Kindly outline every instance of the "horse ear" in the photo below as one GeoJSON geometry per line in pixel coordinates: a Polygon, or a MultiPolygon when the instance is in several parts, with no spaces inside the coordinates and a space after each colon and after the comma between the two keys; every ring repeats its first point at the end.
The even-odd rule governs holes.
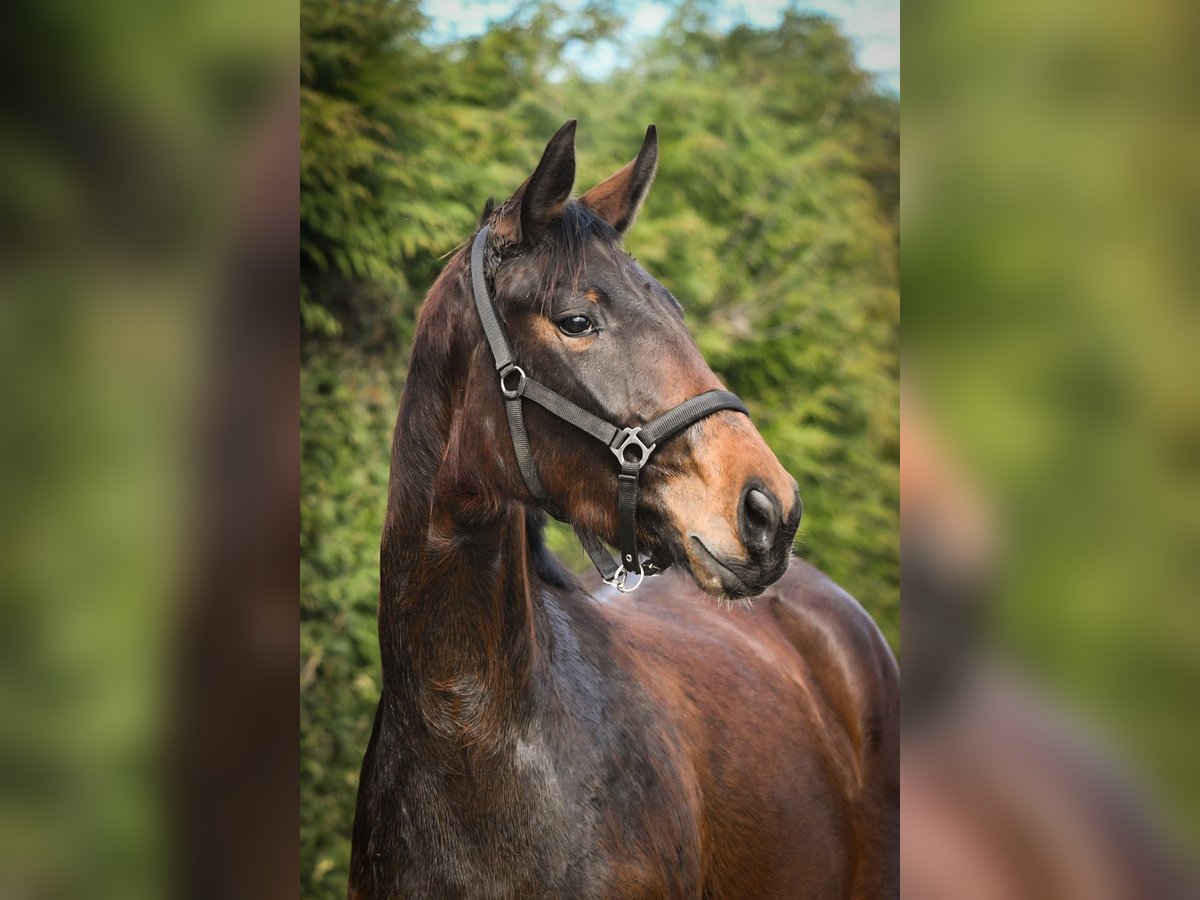
{"type": "Polygon", "coordinates": [[[658,147],[656,127],[652,124],[648,128],[641,148],[636,158],[609,178],[595,186],[580,198],[581,202],[588,207],[622,235],[630,228],[641,206],[656,172],[658,157],[658,147]]]}
{"type": "Polygon", "coordinates": [[[574,139],[577,121],[570,118],[556,133],[548,143],[535,171],[503,206],[499,219],[493,229],[502,239],[514,243],[528,243],[536,240],[550,222],[559,215],[569,198],[575,180],[575,156],[574,139]]]}

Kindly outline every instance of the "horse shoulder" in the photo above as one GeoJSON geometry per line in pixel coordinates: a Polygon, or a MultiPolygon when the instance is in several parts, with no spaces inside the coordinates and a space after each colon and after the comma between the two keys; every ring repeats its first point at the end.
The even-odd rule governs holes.
{"type": "Polygon", "coordinates": [[[785,575],[762,598],[780,630],[803,661],[808,679],[841,722],[855,749],[861,779],[898,785],[899,743],[899,674],[896,660],[875,622],[853,597],[813,565],[795,559],[785,575]]]}

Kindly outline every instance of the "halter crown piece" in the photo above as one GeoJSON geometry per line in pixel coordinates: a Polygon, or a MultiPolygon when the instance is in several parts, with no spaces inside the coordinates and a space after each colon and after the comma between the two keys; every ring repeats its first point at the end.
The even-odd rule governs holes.
{"type": "Polygon", "coordinates": [[[640,471],[660,444],[716,411],[729,409],[750,415],[742,401],[732,392],[712,390],[685,400],[644,426],[621,428],[610,424],[528,377],[525,371],[516,364],[508,338],[487,287],[483,258],[490,227],[485,225],[475,237],[471,251],[471,279],[475,303],[499,376],[499,387],[505,401],[510,432],[519,469],[528,491],[546,510],[560,520],[566,521],[542,484],[531,451],[523,414],[523,398],[531,401],[608,446],[618,461],[618,528],[619,560],[614,562],[598,538],[576,527],[576,534],[605,582],[625,594],[637,589],[647,577],[661,574],[667,567],[639,554],[636,525],[638,482],[640,471]]]}

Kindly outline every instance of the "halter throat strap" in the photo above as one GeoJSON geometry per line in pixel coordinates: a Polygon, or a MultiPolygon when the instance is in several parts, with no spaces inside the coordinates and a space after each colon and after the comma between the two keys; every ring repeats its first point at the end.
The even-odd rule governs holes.
{"type": "Polygon", "coordinates": [[[727,409],[750,415],[746,407],[733,392],[714,390],[687,399],[645,425],[622,428],[605,421],[529,377],[516,363],[512,348],[486,283],[485,256],[490,226],[484,226],[475,237],[471,250],[471,280],[475,304],[498,374],[514,450],[523,481],[532,497],[556,518],[567,521],[540,480],[524,421],[523,400],[528,399],[609,447],[618,463],[618,561],[614,561],[599,538],[576,527],[576,534],[604,581],[625,593],[634,590],[648,577],[661,574],[667,567],[639,554],[636,522],[639,474],[659,445],[709,415],[727,409]]]}

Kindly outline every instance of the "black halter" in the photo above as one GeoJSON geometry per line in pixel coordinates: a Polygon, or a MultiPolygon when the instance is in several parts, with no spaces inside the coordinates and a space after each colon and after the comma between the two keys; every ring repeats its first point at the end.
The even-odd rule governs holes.
{"type": "Polygon", "coordinates": [[[624,592],[631,592],[641,585],[645,577],[661,574],[667,567],[639,554],[636,530],[638,480],[640,471],[660,444],[712,413],[727,409],[750,415],[739,397],[728,391],[711,390],[686,400],[642,427],[619,428],[601,419],[530,378],[514,361],[512,350],[487,287],[483,258],[490,228],[486,225],[477,235],[471,249],[471,277],[475,303],[499,376],[500,391],[505,399],[510,432],[520,472],[530,494],[552,514],[565,521],[540,481],[524,422],[522,398],[528,398],[561,419],[586,432],[609,447],[619,463],[618,516],[619,563],[611,560],[600,540],[576,527],[576,534],[605,582],[624,592]],[[632,574],[639,578],[631,587],[626,583],[632,574]]]}

